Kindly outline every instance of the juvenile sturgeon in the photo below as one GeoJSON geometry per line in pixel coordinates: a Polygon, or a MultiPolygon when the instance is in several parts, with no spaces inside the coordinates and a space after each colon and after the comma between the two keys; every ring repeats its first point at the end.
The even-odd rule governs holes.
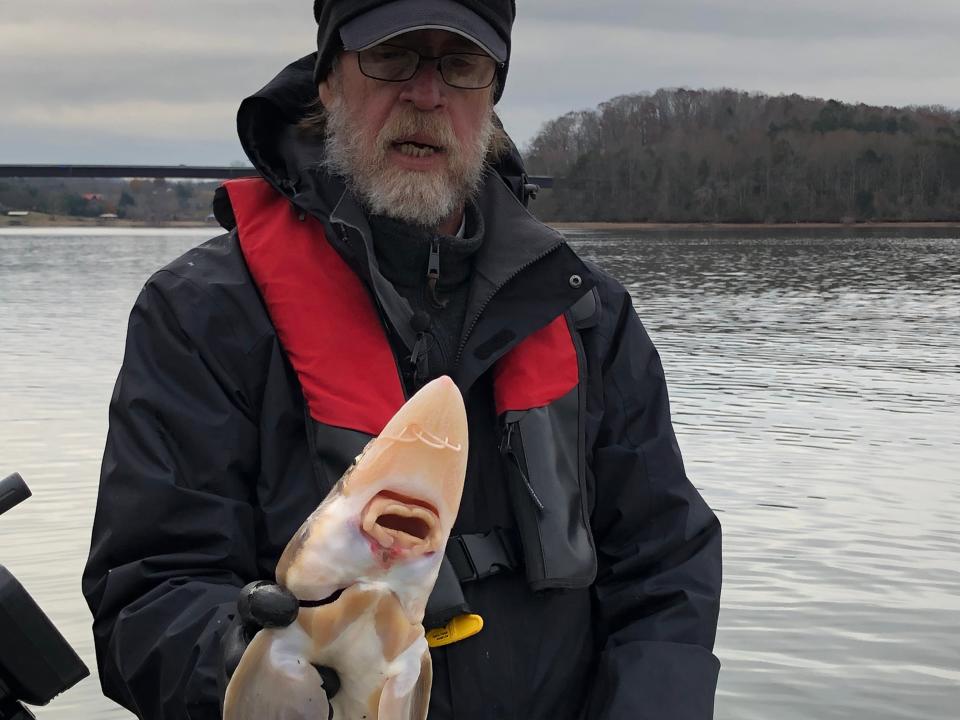
{"type": "Polygon", "coordinates": [[[455,384],[445,376],[429,383],[402,406],[376,439],[372,440],[318,508],[310,515],[285,548],[277,567],[276,580],[302,601],[296,622],[285,628],[260,630],[247,648],[226,690],[224,720],[422,720],[426,718],[432,681],[432,666],[422,623],[428,597],[436,581],[448,537],[459,508],[468,454],[467,423],[463,400],[455,384]],[[341,687],[329,701],[319,673],[312,665],[331,667],[339,676],[341,687]]]}

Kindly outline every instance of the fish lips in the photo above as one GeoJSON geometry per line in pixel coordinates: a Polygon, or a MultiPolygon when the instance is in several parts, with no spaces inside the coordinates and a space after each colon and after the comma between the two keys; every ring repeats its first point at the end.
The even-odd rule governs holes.
{"type": "Polygon", "coordinates": [[[360,526],[363,532],[377,547],[370,548],[386,560],[408,559],[435,552],[440,549],[445,540],[443,527],[437,509],[429,503],[388,491],[381,491],[369,501],[361,514],[360,526]]]}

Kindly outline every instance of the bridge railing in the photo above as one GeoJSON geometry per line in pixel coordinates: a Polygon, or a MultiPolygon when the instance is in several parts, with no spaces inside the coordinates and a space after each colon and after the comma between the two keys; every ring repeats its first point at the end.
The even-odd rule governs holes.
{"type": "MultiPolygon", "coordinates": [[[[0,177],[31,178],[149,178],[224,180],[245,177],[254,177],[258,175],[257,171],[252,167],[218,166],[189,166],[185,165],[169,166],[143,165],[78,165],[26,164],[0,164],[0,177]]],[[[529,176],[529,182],[543,188],[553,188],[553,178],[545,176],[529,176]]]]}

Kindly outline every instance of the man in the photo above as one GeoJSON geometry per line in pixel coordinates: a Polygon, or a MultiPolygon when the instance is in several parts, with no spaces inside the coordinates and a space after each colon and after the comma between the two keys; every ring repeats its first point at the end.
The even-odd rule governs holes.
{"type": "Polygon", "coordinates": [[[189,252],[149,280],[131,314],[125,358],[114,394],[90,558],[83,580],[92,615],[104,693],[146,718],[217,718],[231,662],[223,640],[237,624],[237,593],[249,582],[273,578],[277,558],[294,531],[402,400],[431,378],[448,373],[465,395],[470,429],[470,456],[461,509],[428,622],[468,610],[486,619],[481,633],[432,651],[434,674],[430,718],[704,719],[711,717],[718,663],[712,653],[720,591],[720,525],[685,476],[671,423],[661,363],[623,288],[602,271],[579,260],[559,236],[527,213],[518,159],[492,113],[508,76],[513,0],[317,0],[318,52],[291,65],[239,110],[240,139],[263,179],[228,183],[215,206],[229,233],[189,252]]]}

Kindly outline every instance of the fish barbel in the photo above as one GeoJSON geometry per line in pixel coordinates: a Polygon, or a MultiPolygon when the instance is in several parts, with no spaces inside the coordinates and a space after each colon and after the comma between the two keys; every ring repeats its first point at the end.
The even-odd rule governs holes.
{"type": "Polygon", "coordinates": [[[467,422],[462,396],[452,380],[443,376],[425,386],[400,408],[378,437],[371,442],[288,543],[277,566],[276,581],[302,601],[296,621],[288,627],[260,630],[247,648],[226,690],[224,720],[393,720],[423,720],[427,714],[432,678],[431,661],[422,623],[428,597],[436,581],[448,537],[459,508],[468,454],[467,422]],[[341,687],[328,701],[319,672],[311,665],[331,667],[339,676],[341,687]]]}

